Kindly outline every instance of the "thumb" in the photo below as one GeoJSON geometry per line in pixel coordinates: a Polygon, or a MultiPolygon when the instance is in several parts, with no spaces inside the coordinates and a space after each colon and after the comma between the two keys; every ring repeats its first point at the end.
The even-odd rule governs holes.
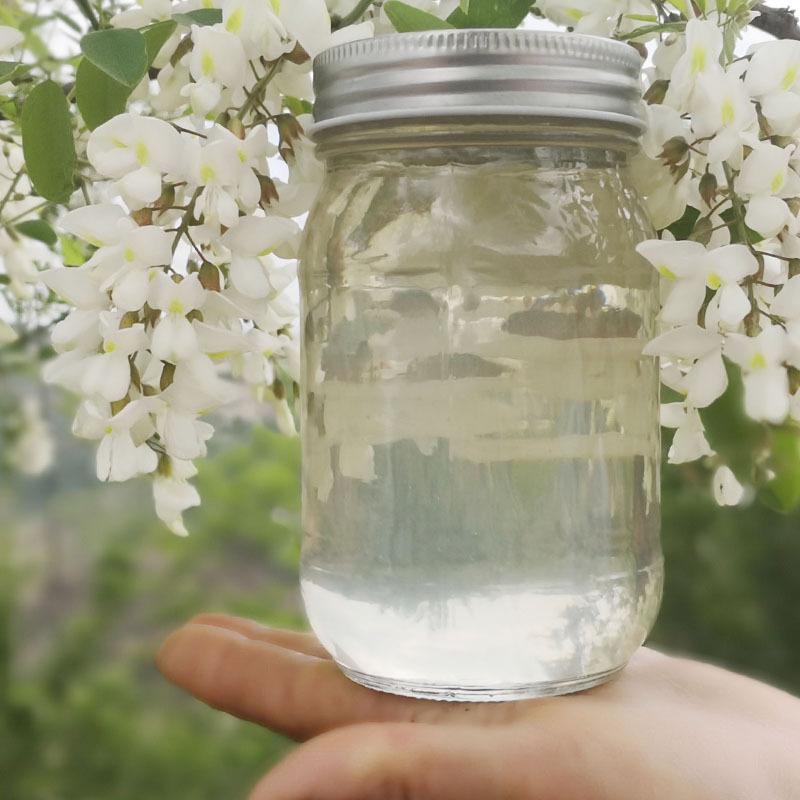
{"type": "Polygon", "coordinates": [[[322,735],[299,747],[262,780],[251,795],[250,800],[386,800],[396,798],[415,800],[482,800],[501,797],[505,800],[544,800],[555,795],[553,791],[563,770],[543,732],[529,726],[508,728],[410,723],[373,723],[349,726],[322,735]]]}

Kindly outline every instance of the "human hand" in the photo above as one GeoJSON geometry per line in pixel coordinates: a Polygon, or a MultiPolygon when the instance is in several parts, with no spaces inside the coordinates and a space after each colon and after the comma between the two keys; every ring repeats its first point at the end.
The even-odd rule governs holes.
{"type": "Polygon", "coordinates": [[[711,666],[642,649],[617,679],[580,694],[529,701],[478,704],[411,699],[369,690],[346,679],[313,635],[267,628],[251,621],[220,615],[201,615],[169,637],[159,653],[158,665],[167,678],[210,705],[304,742],[260,782],[250,800],[614,800],[797,800],[800,796],[800,700],[766,685],[711,666]]]}

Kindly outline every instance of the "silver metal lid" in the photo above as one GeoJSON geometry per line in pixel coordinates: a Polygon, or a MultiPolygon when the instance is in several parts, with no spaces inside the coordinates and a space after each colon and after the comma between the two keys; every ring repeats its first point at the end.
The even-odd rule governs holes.
{"type": "Polygon", "coordinates": [[[503,29],[463,29],[387,35],[338,45],[321,53],[314,61],[315,108],[313,134],[356,123],[421,119],[440,117],[473,119],[479,116],[543,117],[550,120],[594,122],[603,127],[624,128],[628,134],[637,135],[644,130],[640,84],[641,58],[631,46],[613,40],[576,34],[503,29]]]}

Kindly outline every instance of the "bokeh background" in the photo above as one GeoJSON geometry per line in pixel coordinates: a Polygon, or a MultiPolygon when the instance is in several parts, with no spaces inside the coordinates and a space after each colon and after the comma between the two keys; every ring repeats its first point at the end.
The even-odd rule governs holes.
{"type": "MultiPolygon", "coordinates": [[[[0,800],[142,800],[146,798],[209,800],[245,797],[250,786],[292,746],[284,738],[205,708],[163,680],[154,666],[154,654],[166,634],[201,610],[246,615],[272,625],[306,628],[297,582],[300,541],[299,442],[276,434],[258,408],[214,420],[219,432],[197,480],[204,505],[186,514],[191,536],[184,541],[169,534],[154,517],[148,483],[97,485],[92,448],[69,433],[73,402],[66,396],[43,386],[34,374],[37,359],[24,359],[21,367],[7,351],[0,365],[0,423],[3,397],[23,395],[37,400],[56,441],[54,467],[38,479],[0,467],[0,800]]],[[[800,515],[780,516],[755,503],[739,508],[718,508],[710,494],[710,473],[700,465],[665,467],[663,475],[663,542],[667,565],[666,595],[651,645],[720,663],[800,694],[800,515]]]]}
{"type": "MultiPolygon", "coordinates": [[[[300,545],[299,446],[263,424],[221,418],[212,457],[202,465],[198,483],[204,504],[186,517],[192,534],[186,541],[172,536],[154,519],[147,482],[99,486],[93,474],[93,450],[69,434],[70,400],[32,383],[28,391],[38,394],[56,438],[56,466],[39,479],[3,472],[0,488],[0,799],[5,800],[141,800],[145,798],[243,798],[254,781],[291,746],[283,738],[206,708],[162,680],[153,663],[161,638],[196,612],[214,610],[249,616],[273,625],[305,627],[296,579],[300,545]]],[[[722,510],[709,495],[710,473],[697,466],[664,468],[663,539],[667,562],[666,598],[651,644],[722,663],[800,694],[800,516],[778,516],[758,505],[722,510]]]]}

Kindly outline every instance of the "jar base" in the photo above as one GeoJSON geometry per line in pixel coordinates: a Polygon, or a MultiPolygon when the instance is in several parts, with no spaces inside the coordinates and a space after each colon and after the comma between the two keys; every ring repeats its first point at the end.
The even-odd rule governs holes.
{"type": "Polygon", "coordinates": [[[459,702],[506,702],[555,696],[579,692],[605,683],[624,669],[625,664],[610,670],[570,680],[492,687],[449,686],[416,682],[401,681],[379,677],[362,673],[338,664],[340,670],[352,681],[368,688],[387,693],[429,700],[459,702]]]}

